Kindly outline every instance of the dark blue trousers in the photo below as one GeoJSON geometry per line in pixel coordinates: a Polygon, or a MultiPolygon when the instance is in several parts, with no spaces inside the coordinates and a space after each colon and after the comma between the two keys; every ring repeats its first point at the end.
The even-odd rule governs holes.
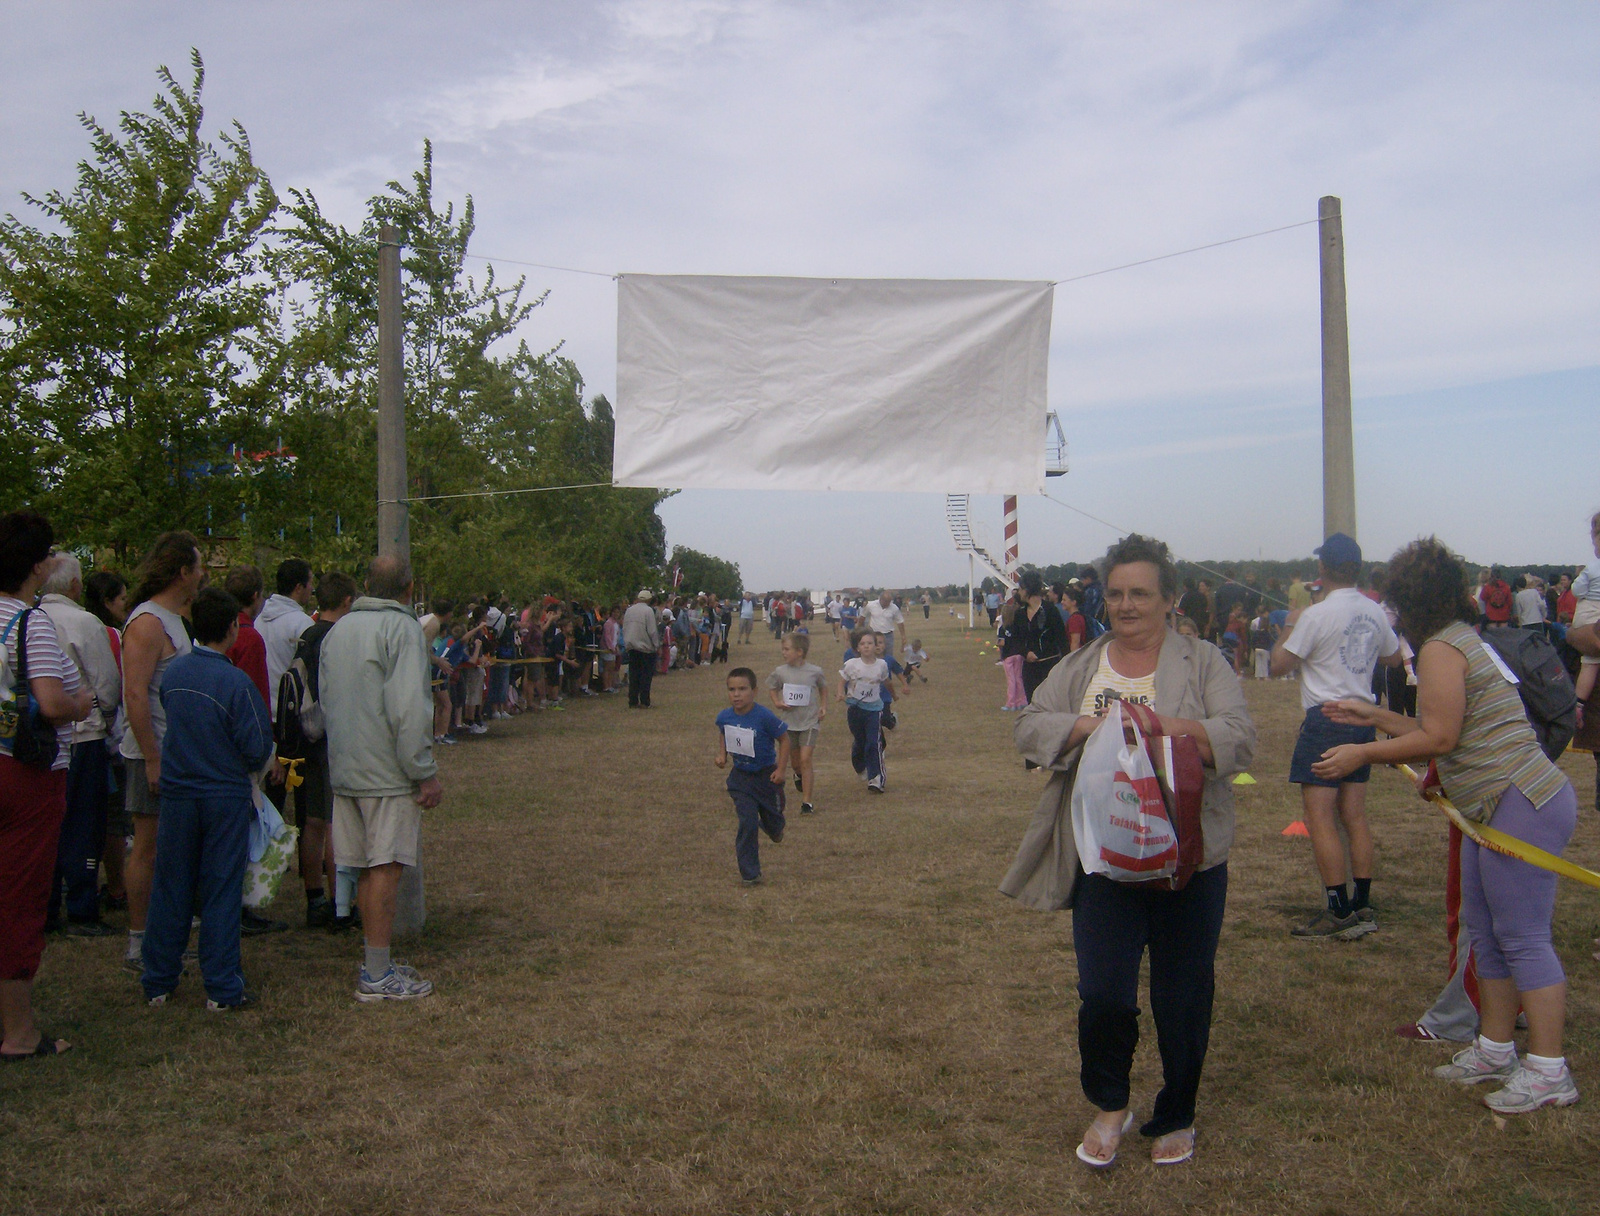
{"type": "Polygon", "coordinates": [[[197,953],[207,996],[220,1004],[237,1004],[244,992],[240,950],[240,922],[242,886],[248,855],[249,829],[256,815],[248,793],[194,798],[161,795],[154,875],[143,946],[143,986],[147,998],[173,991],[178,983],[194,910],[198,903],[201,920],[197,953]]]}
{"type": "Polygon", "coordinates": [[[64,890],[66,913],[74,922],[99,920],[98,871],[106,834],[110,771],[109,753],[104,739],[74,743],[67,775],[66,808],[58,847],[50,910],[50,921],[59,921],[64,890]]]}
{"type": "Polygon", "coordinates": [[[769,767],[755,772],[733,768],[727,778],[726,787],[732,799],[738,818],[736,841],[736,857],[741,877],[749,882],[760,878],[759,833],[763,828],[774,842],[781,840],[785,826],[783,785],[770,781],[774,768],[769,767]]]}
{"type": "Polygon", "coordinates": [[[1150,957],[1150,996],[1164,1078],[1150,1121],[1139,1128],[1142,1135],[1156,1137],[1191,1126],[1211,1026],[1215,962],[1227,891],[1227,863],[1194,874],[1182,891],[1158,890],[1151,884],[1127,884],[1080,872],[1073,899],[1073,933],[1079,976],[1079,1040],[1082,1088],[1092,1104],[1106,1112],[1120,1111],[1129,1105],[1131,1065],[1139,1037],[1137,995],[1142,956],[1148,946],[1150,957]]]}
{"type": "Polygon", "coordinates": [[[881,732],[881,711],[864,709],[851,703],[847,708],[847,721],[852,734],[852,766],[858,774],[865,773],[869,780],[883,778],[884,774],[881,732]]]}

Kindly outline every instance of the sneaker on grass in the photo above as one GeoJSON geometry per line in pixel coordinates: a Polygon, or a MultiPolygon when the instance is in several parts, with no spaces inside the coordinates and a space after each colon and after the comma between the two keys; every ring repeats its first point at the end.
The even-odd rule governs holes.
{"type": "Polygon", "coordinates": [[[1321,939],[1354,940],[1376,930],[1376,924],[1362,923],[1354,913],[1342,918],[1335,917],[1330,911],[1324,909],[1304,925],[1291,930],[1291,935],[1298,938],[1321,939]]]}
{"type": "Polygon", "coordinates": [[[358,1002],[369,1003],[391,1000],[406,1000],[422,998],[432,994],[433,984],[421,978],[414,968],[401,964],[394,964],[378,979],[371,978],[363,967],[355,995],[358,1002]]]}
{"type": "Polygon", "coordinates": [[[1498,1060],[1482,1050],[1479,1044],[1475,1042],[1454,1055],[1450,1063],[1434,1067],[1433,1072],[1435,1077],[1468,1085],[1491,1080],[1508,1080],[1519,1071],[1519,1060],[1513,1051],[1505,1060],[1498,1060]]]}
{"type": "Polygon", "coordinates": [[[1504,1114],[1530,1112],[1547,1105],[1570,1106],[1578,1102],[1579,1094],[1569,1069],[1563,1064],[1559,1076],[1551,1077],[1525,1065],[1516,1069],[1503,1088],[1487,1095],[1483,1101],[1491,1110],[1504,1114]]]}
{"type": "Polygon", "coordinates": [[[208,1012],[221,1013],[234,1012],[254,1008],[258,1000],[254,993],[246,988],[236,1001],[224,1004],[208,998],[205,1007],[208,1012]]]}

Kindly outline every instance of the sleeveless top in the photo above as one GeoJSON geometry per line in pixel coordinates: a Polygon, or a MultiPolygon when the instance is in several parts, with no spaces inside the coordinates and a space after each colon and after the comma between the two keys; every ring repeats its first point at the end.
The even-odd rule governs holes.
{"type": "Polygon", "coordinates": [[[1538,808],[1563,789],[1568,779],[1541,751],[1516,688],[1507,680],[1486,653],[1483,643],[1472,627],[1453,621],[1427,640],[1440,641],[1457,649],[1467,659],[1465,715],[1456,749],[1436,759],[1437,770],[1446,794],[1467,820],[1489,823],[1505,790],[1513,784],[1538,808]]]}
{"type": "MultiPolygon", "coordinates": [[[[174,653],[157,661],[151,676],[148,693],[149,713],[153,732],[158,745],[163,741],[166,725],[166,715],[160,699],[160,689],[163,676],[172,659],[189,652],[192,645],[182,617],[150,601],[144,601],[127,616],[123,631],[125,637],[128,628],[139,616],[148,615],[156,617],[174,648],[174,653]]],[[[126,759],[144,759],[133,729],[129,727],[124,731],[119,753],[126,759]]]]}

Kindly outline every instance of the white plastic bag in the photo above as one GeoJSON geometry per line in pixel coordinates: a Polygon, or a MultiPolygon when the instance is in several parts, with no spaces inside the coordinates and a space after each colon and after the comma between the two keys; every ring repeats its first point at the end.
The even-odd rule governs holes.
{"type": "Polygon", "coordinates": [[[1138,882],[1171,877],[1178,869],[1178,842],[1153,765],[1145,750],[1143,737],[1116,701],[1086,744],[1076,772],[1071,802],[1073,828],[1081,864],[1086,874],[1102,874],[1116,881],[1138,882]],[[1135,742],[1130,747],[1125,740],[1125,726],[1133,732],[1135,742]]]}

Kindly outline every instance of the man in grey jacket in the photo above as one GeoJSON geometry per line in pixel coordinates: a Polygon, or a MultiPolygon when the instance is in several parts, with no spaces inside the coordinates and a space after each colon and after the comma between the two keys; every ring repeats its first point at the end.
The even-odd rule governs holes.
{"type": "Polygon", "coordinates": [[[651,603],[653,596],[649,590],[641,590],[622,618],[623,644],[627,653],[629,669],[629,708],[649,707],[651,703],[651,688],[658,650],[661,644],[660,626],[651,603]]]}
{"type": "Polygon", "coordinates": [[[105,836],[110,789],[110,755],[107,742],[121,698],[121,672],[104,625],[80,605],[83,591],[81,562],[72,554],[57,555],[41,588],[40,607],[54,626],[62,648],[78,668],[80,686],[92,691],[95,702],[87,718],[75,724],[67,781],[66,814],[62,824],[47,922],[74,936],[104,936],[114,933],[100,918],[98,873],[105,836]],[[63,890],[66,904],[66,922],[60,921],[63,890]]]}
{"type": "Polygon", "coordinates": [[[433,986],[410,968],[391,962],[390,943],[403,867],[419,862],[421,811],[438,805],[442,792],[432,751],[433,709],[428,689],[429,662],[421,628],[411,609],[412,579],[409,561],[380,555],[370,567],[365,594],[323,639],[319,669],[320,701],[325,713],[329,769],[334,796],[333,835],[336,864],[360,869],[357,897],[365,933],[365,957],[355,997],[362,1002],[413,999],[431,994],[433,986]]]}

